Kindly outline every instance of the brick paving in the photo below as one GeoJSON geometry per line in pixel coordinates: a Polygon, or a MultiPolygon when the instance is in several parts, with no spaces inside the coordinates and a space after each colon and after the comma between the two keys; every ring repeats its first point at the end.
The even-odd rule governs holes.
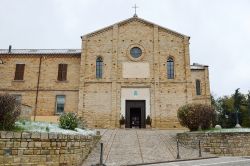
{"type": "MultiPolygon", "coordinates": [[[[101,132],[102,138],[100,142],[104,143],[104,154],[103,159],[104,163],[108,166],[115,166],[132,164],[145,163],[175,160],[177,155],[176,141],[175,137],[176,133],[182,131],[173,130],[139,129],[113,129],[103,130],[102,128],[101,132]]],[[[100,153],[100,145],[99,144],[90,154],[83,164],[83,166],[90,166],[99,163],[100,153]]],[[[181,159],[188,159],[197,158],[199,154],[199,150],[184,147],[180,145],[180,153],[181,159]]],[[[212,157],[212,155],[207,153],[202,153],[202,157],[212,157]]]]}

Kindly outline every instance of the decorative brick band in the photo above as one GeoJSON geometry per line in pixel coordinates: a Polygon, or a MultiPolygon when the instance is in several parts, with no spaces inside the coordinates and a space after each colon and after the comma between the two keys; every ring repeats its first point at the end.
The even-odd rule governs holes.
{"type": "Polygon", "coordinates": [[[198,148],[198,142],[200,139],[201,143],[201,147],[203,151],[208,152],[221,156],[249,156],[250,154],[250,133],[248,132],[244,132],[224,133],[211,133],[197,132],[191,133],[187,132],[189,133],[179,133],[177,134],[177,138],[183,146],[188,146],[194,148],[198,148]]]}
{"type": "Polygon", "coordinates": [[[71,135],[67,135],[55,133],[44,133],[32,132],[34,133],[26,132],[12,132],[0,131],[0,165],[6,164],[10,165],[27,164],[46,165],[50,164],[55,165],[80,165],[87,156],[92,149],[99,140],[101,136],[93,136],[71,135]]]}

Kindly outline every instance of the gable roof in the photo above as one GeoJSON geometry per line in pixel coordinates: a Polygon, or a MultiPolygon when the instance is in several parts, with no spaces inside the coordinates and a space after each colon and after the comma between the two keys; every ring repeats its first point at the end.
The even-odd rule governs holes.
{"type": "Polygon", "coordinates": [[[189,36],[185,35],[175,31],[162,26],[156,24],[149,21],[143,19],[136,16],[129,18],[125,20],[121,21],[109,26],[103,28],[93,32],[89,33],[85,35],[82,36],[85,36],[90,37],[96,35],[113,28],[114,25],[116,25],[120,26],[126,24],[130,22],[136,21],[152,26],[157,26],[161,29],[164,30],[169,33],[182,38],[187,37],[189,38],[189,36]]]}

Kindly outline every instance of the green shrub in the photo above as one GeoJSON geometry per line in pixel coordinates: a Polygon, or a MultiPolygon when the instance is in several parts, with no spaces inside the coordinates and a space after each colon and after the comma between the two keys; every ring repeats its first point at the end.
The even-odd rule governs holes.
{"type": "Polygon", "coordinates": [[[146,119],[146,123],[147,125],[151,125],[152,121],[151,117],[150,116],[149,114],[146,119]]]}
{"type": "Polygon", "coordinates": [[[48,126],[47,125],[45,129],[47,133],[48,132],[50,131],[50,130],[48,126]]]}
{"type": "Polygon", "coordinates": [[[64,129],[68,129],[73,130],[78,127],[79,119],[76,114],[72,113],[65,113],[61,115],[59,119],[59,126],[64,129]]]}
{"type": "Polygon", "coordinates": [[[16,101],[15,97],[7,94],[0,94],[0,130],[10,130],[14,129],[15,125],[16,120],[17,121],[21,111],[21,104],[16,101]]]}
{"type": "Polygon", "coordinates": [[[190,131],[196,131],[200,128],[199,127],[204,130],[205,129],[209,129],[214,121],[215,119],[216,114],[214,109],[211,106],[202,104],[188,104],[183,106],[178,109],[178,118],[181,125],[190,129],[190,131]]]}

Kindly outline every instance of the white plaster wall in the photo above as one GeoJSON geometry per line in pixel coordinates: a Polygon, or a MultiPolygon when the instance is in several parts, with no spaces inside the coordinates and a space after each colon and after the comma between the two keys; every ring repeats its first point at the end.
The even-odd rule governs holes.
{"type": "Polygon", "coordinates": [[[146,116],[149,115],[150,115],[150,89],[148,88],[122,88],[121,91],[121,113],[125,118],[125,112],[126,108],[125,103],[126,105],[126,100],[145,100],[146,102],[146,116]],[[137,95],[134,95],[135,91],[137,91],[137,95]]]}
{"type": "Polygon", "coordinates": [[[133,62],[124,62],[123,65],[123,78],[149,78],[150,76],[150,70],[149,63],[133,62]]]}

